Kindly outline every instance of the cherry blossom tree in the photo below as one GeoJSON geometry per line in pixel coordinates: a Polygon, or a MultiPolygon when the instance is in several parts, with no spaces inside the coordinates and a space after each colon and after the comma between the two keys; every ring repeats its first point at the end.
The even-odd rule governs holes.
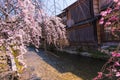
{"type": "MultiPolygon", "coordinates": [[[[101,12],[101,14],[102,18],[100,20],[100,24],[104,26],[105,28],[109,28],[110,29],[113,36],[119,40],[120,40],[120,0],[113,0],[114,2],[114,3],[112,7],[108,7],[106,10],[101,12]]],[[[104,79],[108,78],[106,79],[116,80],[120,80],[120,44],[119,44],[116,50],[110,53],[111,57],[108,61],[102,68],[100,72],[98,72],[98,76],[93,79],[94,80],[100,80],[104,79]]]]}
{"type": "Polygon", "coordinates": [[[26,67],[26,66],[23,60],[23,54],[27,53],[26,52],[26,46],[30,44],[34,45],[38,49],[41,44],[41,39],[43,39],[44,37],[45,43],[50,44],[54,44],[56,47],[59,46],[61,47],[63,45],[68,44],[66,34],[65,25],[62,24],[62,20],[59,18],[54,16],[54,17],[47,16],[47,15],[41,7],[42,6],[40,1],[38,0],[1,0],[0,3],[0,17],[1,15],[0,22],[0,46],[4,46],[5,47],[7,52],[11,53],[15,50],[19,50],[19,56],[17,56],[17,58],[22,65],[26,67]],[[63,42],[65,43],[62,43],[63,42]]]}

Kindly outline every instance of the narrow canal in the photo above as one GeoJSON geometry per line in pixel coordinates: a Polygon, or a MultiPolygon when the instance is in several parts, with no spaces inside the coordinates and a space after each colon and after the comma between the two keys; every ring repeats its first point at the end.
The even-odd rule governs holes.
{"type": "Polygon", "coordinates": [[[74,55],[62,53],[61,54],[59,53],[60,54],[47,53],[47,54],[42,51],[37,52],[33,49],[35,48],[29,48],[28,53],[24,55],[25,61],[27,65],[34,68],[33,74],[34,72],[39,78],[40,76],[41,80],[92,80],[92,78],[96,76],[98,71],[100,70],[102,66],[105,62],[105,61],[84,57],[78,55],[74,55]]]}

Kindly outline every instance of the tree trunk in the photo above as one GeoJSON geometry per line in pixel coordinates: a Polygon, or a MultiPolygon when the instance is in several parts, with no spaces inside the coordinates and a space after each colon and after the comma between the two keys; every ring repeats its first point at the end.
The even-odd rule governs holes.
{"type": "Polygon", "coordinates": [[[47,52],[47,50],[46,39],[44,41],[44,50],[46,54],[47,52]]]}

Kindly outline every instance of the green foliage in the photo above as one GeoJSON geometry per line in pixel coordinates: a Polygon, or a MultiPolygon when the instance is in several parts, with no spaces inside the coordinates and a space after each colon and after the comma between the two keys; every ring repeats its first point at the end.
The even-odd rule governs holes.
{"type": "Polygon", "coordinates": [[[3,44],[1,47],[0,45],[0,50],[4,53],[6,54],[6,48],[3,44]]]}
{"type": "Polygon", "coordinates": [[[0,63],[0,73],[4,72],[8,70],[8,66],[7,63],[0,63]]]}
{"type": "Polygon", "coordinates": [[[75,50],[78,52],[84,52],[86,51],[82,48],[84,47],[80,47],[75,50]]]}
{"type": "Polygon", "coordinates": [[[15,50],[12,48],[11,48],[13,56],[15,57],[19,56],[19,50],[15,50]]]}
{"type": "Polygon", "coordinates": [[[87,53],[88,51],[89,55],[90,53],[93,58],[96,58],[105,59],[110,57],[106,54],[100,51],[96,50],[88,50],[87,53]]]}
{"type": "Polygon", "coordinates": [[[116,50],[117,46],[115,45],[113,46],[111,46],[105,49],[105,50],[114,51],[116,50]]]}
{"type": "Polygon", "coordinates": [[[89,56],[93,58],[106,59],[107,58],[108,60],[109,56],[103,52],[97,50],[89,49],[89,48],[85,50],[81,47],[79,48],[78,48],[75,50],[79,53],[77,54],[82,54],[82,52],[89,52],[87,53],[91,55],[89,56]]]}
{"type": "Polygon", "coordinates": [[[23,70],[21,69],[23,68],[22,63],[21,65],[17,58],[14,59],[18,70],[18,73],[22,73],[23,70]]]}
{"type": "Polygon", "coordinates": [[[5,46],[1,45],[3,46],[0,46],[0,73],[7,71],[8,71],[8,67],[6,55],[6,50],[5,46]]]}
{"type": "Polygon", "coordinates": [[[51,44],[47,46],[47,50],[53,52],[57,51],[56,50],[56,47],[52,44],[51,44]]]}
{"type": "Polygon", "coordinates": [[[15,62],[18,70],[18,73],[22,73],[23,65],[18,61],[17,57],[19,54],[19,50],[16,50],[12,47],[11,46],[12,54],[14,57],[15,62]]]}

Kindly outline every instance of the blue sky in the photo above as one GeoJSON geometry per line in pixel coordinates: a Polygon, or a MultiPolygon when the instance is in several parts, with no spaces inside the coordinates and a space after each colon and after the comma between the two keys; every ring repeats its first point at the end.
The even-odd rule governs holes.
{"type": "Polygon", "coordinates": [[[46,10],[46,13],[48,13],[49,15],[56,15],[62,12],[62,10],[71,4],[78,0],[42,0],[44,4],[44,8],[46,10]],[[55,1],[55,2],[54,2],[55,1]],[[54,4],[55,3],[55,4],[54,4]]]}

